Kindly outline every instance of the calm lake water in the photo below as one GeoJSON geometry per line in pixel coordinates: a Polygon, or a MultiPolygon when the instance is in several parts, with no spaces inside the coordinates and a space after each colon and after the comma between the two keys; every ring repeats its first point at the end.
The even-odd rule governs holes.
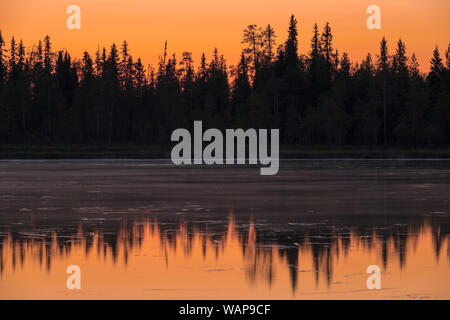
{"type": "Polygon", "coordinates": [[[0,298],[56,299],[132,298],[137,299],[436,299],[450,299],[450,161],[283,161],[277,176],[260,176],[258,167],[177,167],[161,161],[118,161],[91,160],[83,161],[0,161],[0,298]],[[69,290],[66,286],[68,265],[78,265],[81,271],[81,290],[69,290]],[[367,290],[368,265],[378,265],[381,270],[381,290],[367,290]]]}

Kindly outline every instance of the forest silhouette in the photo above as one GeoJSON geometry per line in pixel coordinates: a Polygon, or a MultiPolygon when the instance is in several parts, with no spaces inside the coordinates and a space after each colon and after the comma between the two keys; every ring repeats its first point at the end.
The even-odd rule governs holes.
{"type": "MultiPolygon", "coordinates": [[[[243,48],[238,65],[229,68],[224,57],[216,48],[209,61],[204,54],[195,66],[191,52],[185,51],[180,59],[168,53],[167,41],[157,67],[145,66],[140,58],[134,59],[130,54],[126,40],[119,48],[113,43],[109,49],[99,48],[93,57],[86,51],[80,59],[74,59],[67,50],[54,51],[49,36],[27,50],[21,39],[18,43],[12,36],[8,50],[0,32],[0,145],[101,145],[124,144],[165,145],[170,144],[170,133],[177,128],[190,128],[194,120],[202,120],[204,127],[224,128],[280,128],[281,143],[310,146],[365,146],[444,147],[450,145],[450,43],[442,59],[437,47],[433,50],[429,72],[421,74],[415,54],[408,55],[405,44],[400,38],[392,49],[382,37],[379,52],[373,56],[369,53],[362,62],[350,62],[347,52],[340,53],[334,47],[330,24],[326,23],[322,32],[314,24],[309,52],[299,53],[297,20],[292,14],[289,24],[287,39],[278,45],[275,30],[269,25],[263,28],[253,24],[244,29],[242,40],[243,48]]],[[[305,37],[311,33],[302,31],[305,37]]]]}

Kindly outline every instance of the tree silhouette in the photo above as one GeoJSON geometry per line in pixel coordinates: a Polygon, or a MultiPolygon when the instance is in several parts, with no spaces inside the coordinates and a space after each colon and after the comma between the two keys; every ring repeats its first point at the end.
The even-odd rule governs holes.
{"type": "Polygon", "coordinates": [[[399,38],[393,55],[389,54],[387,40],[383,37],[375,60],[370,53],[361,61],[351,61],[346,51],[340,54],[334,46],[330,23],[326,23],[321,34],[318,25],[314,25],[309,51],[299,52],[299,33],[297,19],[291,15],[285,41],[276,48],[277,35],[270,23],[263,28],[251,23],[243,31],[243,47],[238,64],[230,67],[216,48],[208,59],[204,53],[196,65],[191,51],[184,51],[180,59],[169,53],[167,41],[156,67],[149,65],[146,69],[141,59],[133,57],[127,41],[123,41],[120,50],[113,43],[109,49],[99,47],[93,56],[85,51],[80,59],[73,58],[66,50],[54,51],[49,35],[30,48],[26,48],[23,42],[11,37],[9,50],[5,48],[5,40],[0,33],[0,145],[57,145],[88,144],[101,145],[124,144],[166,145],[170,143],[170,132],[177,127],[191,127],[193,120],[204,120],[204,127],[231,128],[235,127],[280,128],[282,144],[342,146],[369,146],[442,147],[450,144],[450,44],[442,59],[437,46],[433,52],[428,73],[422,73],[414,53],[409,56],[404,42],[399,38]]]}

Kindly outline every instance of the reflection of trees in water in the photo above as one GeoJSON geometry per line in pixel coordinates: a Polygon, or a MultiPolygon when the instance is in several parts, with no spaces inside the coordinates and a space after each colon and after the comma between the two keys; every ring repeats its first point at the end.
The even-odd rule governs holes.
{"type": "MultiPolygon", "coordinates": [[[[191,256],[194,250],[200,250],[204,259],[208,252],[213,252],[216,258],[223,254],[228,247],[236,246],[240,248],[246,276],[252,283],[262,278],[270,286],[273,282],[280,263],[275,263],[275,259],[289,270],[292,289],[296,291],[299,273],[299,257],[305,258],[309,254],[312,260],[316,283],[323,277],[330,283],[332,279],[333,267],[340,256],[347,256],[352,246],[362,247],[366,251],[370,252],[379,247],[384,269],[394,261],[390,261],[389,248],[393,246],[396,257],[401,268],[405,268],[407,249],[412,243],[412,248],[417,248],[420,234],[427,232],[432,238],[432,249],[437,259],[441,255],[445,242],[449,240],[450,231],[448,221],[443,217],[410,218],[409,223],[392,223],[391,218],[380,223],[379,218],[365,219],[365,224],[352,217],[354,224],[332,221],[326,223],[290,224],[290,228],[274,231],[275,227],[266,230],[262,224],[238,224],[232,215],[225,229],[212,228],[206,223],[195,223],[181,222],[177,224],[166,224],[153,220],[136,221],[130,224],[125,220],[118,226],[113,226],[100,230],[92,230],[87,226],[80,225],[77,232],[59,234],[55,231],[49,233],[27,232],[9,232],[0,240],[0,270],[3,275],[5,260],[10,259],[13,270],[19,265],[23,266],[27,259],[37,260],[49,272],[51,268],[52,260],[55,256],[70,256],[73,249],[82,249],[85,256],[92,253],[105,260],[110,257],[114,263],[128,263],[129,257],[135,249],[144,249],[143,242],[148,238],[158,244],[168,263],[168,253],[182,252],[186,256],[191,256]],[[123,259],[118,261],[120,255],[123,259]]],[[[445,255],[450,258],[450,244],[445,255]]]]}

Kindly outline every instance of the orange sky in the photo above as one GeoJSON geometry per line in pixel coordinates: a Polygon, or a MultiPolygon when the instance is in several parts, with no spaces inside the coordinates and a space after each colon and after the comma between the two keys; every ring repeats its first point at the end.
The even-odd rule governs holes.
{"type": "Polygon", "coordinates": [[[380,39],[385,34],[392,51],[398,36],[405,40],[408,54],[415,52],[423,71],[428,68],[433,48],[437,43],[443,56],[449,42],[450,20],[450,0],[279,0],[275,1],[263,0],[62,0],[0,0],[0,28],[6,41],[10,41],[11,35],[24,40],[26,46],[30,46],[46,35],[50,35],[55,49],[65,48],[78,58],[85,48],[93,55],[98,45],[109,47],[112,42],[119,44],[126,38],[132,54],[136,59],[139,55],[145,63],[155,64],[163,49],[164,41],[168,40],[169,52],[175,52],[179,58],[183,51],[193,51],[195,64],[199,61],[200,54],[205,50],[208,58],[215,46],[224,54],[230,65],[235,64],[243,45],[241,44],[242,30],[250,23],[261,25],[272,24],[278,35],[278,43],[285,40],[289,15],[294,13],[299,22],[299,37],[300,53],[307,52],[314,22],[318,22],[321,30],[326,20],[331,22],[334,43],[341,53],[347,50],[352,60],[360,60],[369,52],[376,53],[380,39]],[[70,30],[66,28],[66,7],[76,3],[81,9],[81,30],[70,30]],[[366,26],[366,8],[374,3],[381,8],[381,30],[368,30],[366,26]]]}

